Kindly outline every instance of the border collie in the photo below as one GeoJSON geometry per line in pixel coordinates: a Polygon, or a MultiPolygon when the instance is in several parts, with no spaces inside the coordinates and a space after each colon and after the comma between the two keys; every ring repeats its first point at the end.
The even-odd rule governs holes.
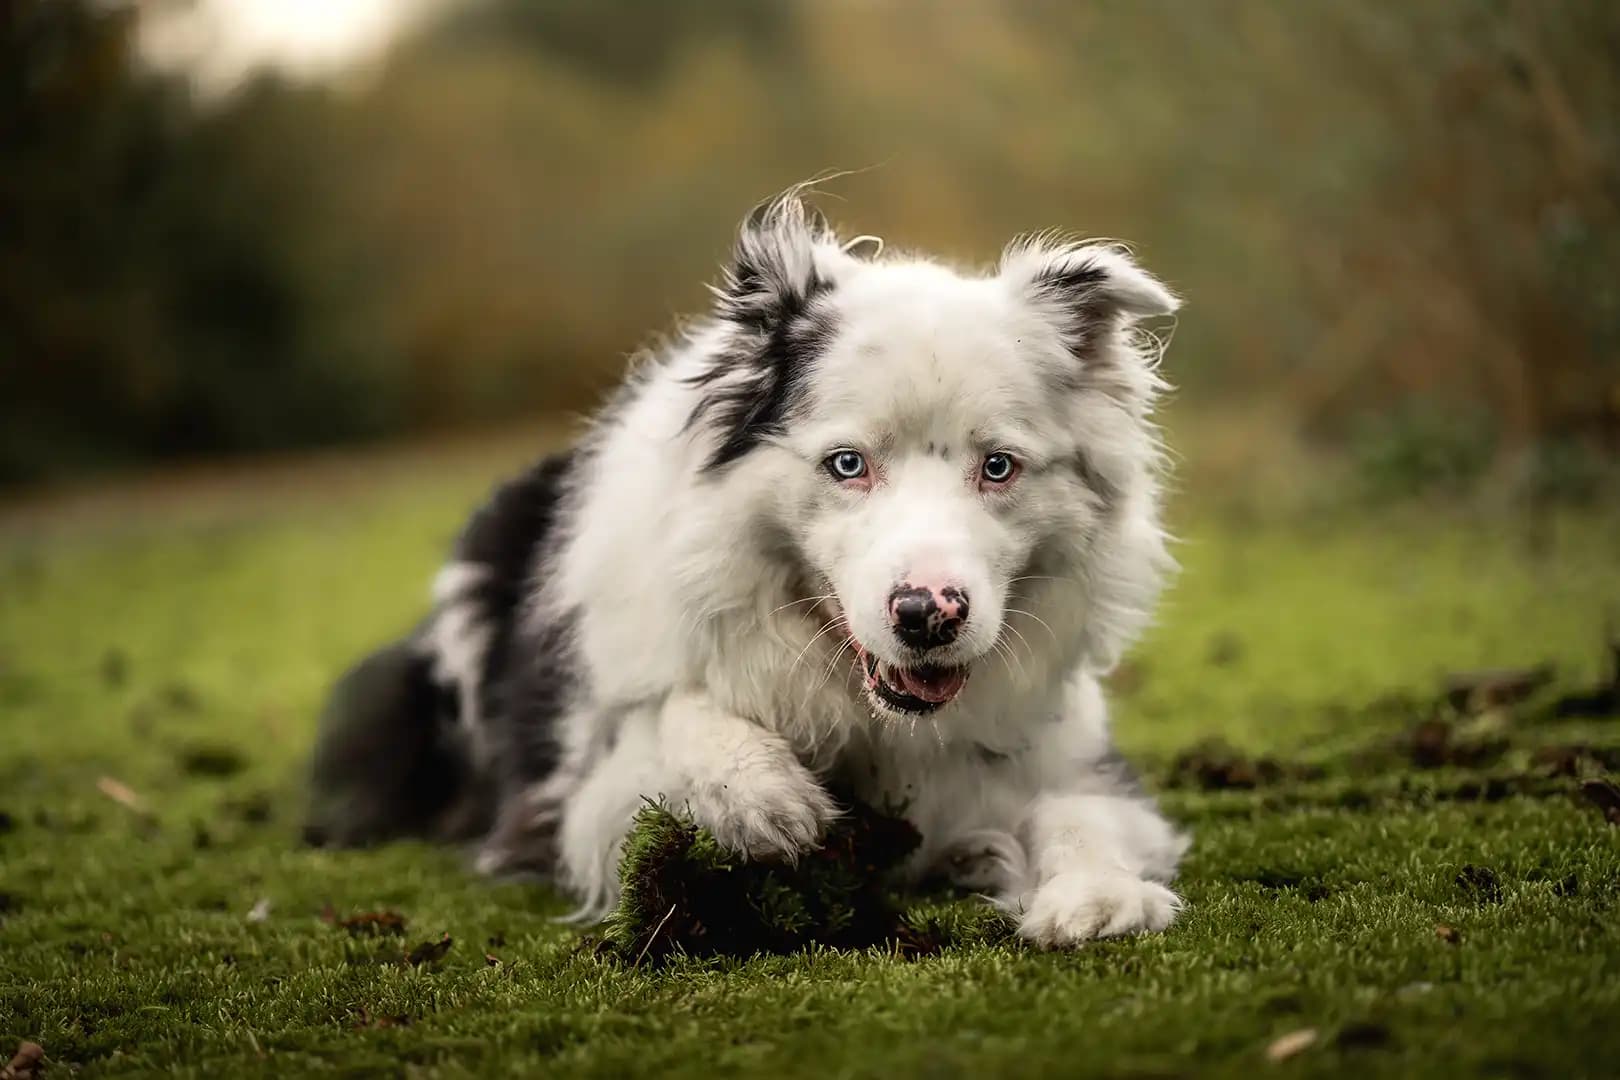
{"type": "Polygon", "coordinates": [[[338,684],[316,755],[314,839],[348,845],[408,834],[477,840],[481,871],[539,873],[561,884],[593,919],[615,904],[620,844],[644,799],[663,797],[747,857],[792,860],[814,846],[838,810],[828,787],[903,813],[923,837],[908,871],[946,877],[1014,913],[1023,936],[1048,947],[1169,926],[1181,903],[1168,886],[1188,841],[1162,818],[1111,749],[1100,680],[1145,625],[1171,564],[1158,512],[1164,457],[1149,414],[1160,391],[1159,342],[1138,323],[1174,311],[1179,301],[1120,247],[1044,235],[1012,243],[993,270],[967,273],[924,256],[884,254],[874,237],[844,243],[794,190],[757,210],[743,226],[710,314],[641,362],[579,443],[498,489],[467,525],[433,587],[433,612],[408,638],[369,657],[338,684]]]}

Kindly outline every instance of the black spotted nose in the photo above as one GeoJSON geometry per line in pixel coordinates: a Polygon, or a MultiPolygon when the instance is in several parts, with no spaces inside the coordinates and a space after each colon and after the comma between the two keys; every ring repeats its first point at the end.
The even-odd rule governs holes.
{"type": "Polygon", "coordinates": [[[948,645],[955,641],[968,616],[969,606],[966,592],[955,586],[916,585],[908,582],[896,587],[890,594],[888,609],[891,625],[897,637],[906,645],[918,650],[926,650],[948,645]]]}

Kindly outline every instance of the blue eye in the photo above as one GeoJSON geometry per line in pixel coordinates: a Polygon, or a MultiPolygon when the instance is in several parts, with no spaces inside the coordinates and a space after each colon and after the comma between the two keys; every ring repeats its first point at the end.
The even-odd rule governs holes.
{"type": "Polygon", "coordinates": [[[995,452],[986,456],[981,467],[981,476],[985,481],[996,484],[1005,483],[1014,476],[1017,466],[1016,462],[1011,455],[1005,452],[995,452]]]}
{"type": "Polygon", "coordinates": [[[859,479],[867,473],[867,464],[863,455],[856,450],[844,449],[834,452],[825,459],[824,465],[832,477],[841,481],[859,479]]]}

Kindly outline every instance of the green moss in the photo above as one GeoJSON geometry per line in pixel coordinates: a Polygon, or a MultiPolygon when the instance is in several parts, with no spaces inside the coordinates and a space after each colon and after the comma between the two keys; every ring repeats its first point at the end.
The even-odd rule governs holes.
{"type": "MultiPolygon", "coordinates": [[[[1521,711],[1488,730],[1453,717],[1459,740],[1506,743],[1478,757],[1421,767],[1408,740],[1449,670],[1554,661],[1559,694],[1597,677],[1604,610],[1620,599],[1615,516],[1595,510],[1556,519],[1549,547],[1532,550],[1511,522],[1402,513],[1273,521],[1202,514],[1185,524],[1184,573],[1152,635],[1116,683],[1119,737],[1196,839],[1181,882],[1188,911],[1169,933],[1051,954],[1025,948],[981,903],[939,896],[902,898],[901,920],[943,944],[921,959],[884,933],[869,946],[730,956],[671,949],[657,964],[599,956],[556,919],[568,905],[543,887],[480,882],[457,851],[410,843],[351,853],[300,848],[301,779],[325,687],[359,653],[412,623],[444,542],[502,462],[425,466],[417,458],[367,486],[265,498],[245,479],[226,504],[150,491],[101,513],[12,515],[0,535],[0,1040],[41,1042],[59,1075],[581,1075],[1238,1075],[1606,1075],[1620,1053],[1620,833],[1580,791],[1620,750],[1620,722],[1521,711]],[[1178,755],[1219,733],[1236,759],[1271,758],[1282,771],[1251,786],[1169,785],[1178,755]],[[1262,1056],[1271,1038],[1307,1026],[1322,1033],[1311,1049],[1272,1071],[1262,1056]],[[340,919],[362,912],[398,912],[404,934],[350,935],[340,919]],[[102,776],[127,784],[148,812],[137,814],[97,790],[102,776]],[[454,944],[437,962],[411,966],[405,954],[448,933],[454,944]],[[231,767],[197,769],[195,747],[231,767]]],[[[762,900],[759,919],[789,939],[838,905],[822,893],[787,887],[762,900]]],[[[658,849],[718,875],[729,861],[695,835],[658,849]]],[[[663,898],[650,890],[634,902],[643,928],[663,898]]]]}
{"type": "Polygon", "coordinates": [[[637,816],[621,862],[621,901],[604,926],[605,940],[623,959],[660,961],[673,954],[749,956],[762,952],[792,952],[817,944],[847,949],[883,945],[914,955],[938,951],[948,940],[944,921],[904,911],[892,890],[892,877],[921,839],[905,821],[853,803],[830,829],[821,846],[794,865],[772,862],[750,862],[721,848],[710,833],[661,805],[648,805],[637,816]]]}

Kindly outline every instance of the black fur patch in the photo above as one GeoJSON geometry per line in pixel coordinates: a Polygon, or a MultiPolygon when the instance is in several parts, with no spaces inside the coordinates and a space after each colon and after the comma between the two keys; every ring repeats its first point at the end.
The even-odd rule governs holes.
{"type": "Polygon", "coordinates": [[[832,288],[829,282],[814,276],[802,292],[790,289],[776,292],[773,305],[752,305],[728,316],[739,328],[744,339],[691,381],[705,390],[688,422],[712,424],[720,436],[705,469],[717,472],[754,449],[766,439],[783,433],[789,412],[799,396],[815,360],[830,337],[834,326],[828,313],[814,309],[814,301],[832,288]]]}
{"type": "Polygon", "coordinates": [[[1075,266],[1047,269],[1036,276],[1032,284],[1039,295],[1056,300],[1071,311],[1080,327],[1094,321],[1102,312],[1098,287],[1108,278],[1108,270],[1090,262],[1075,266]]]}
{"type": "Polygon", "coordinates": [[[499,489],[471,519],[455,545],[454,562],[478,565],[485,573],[448,601],[490,631],[490,640],[478,677],[481,718],[460,716],[460,688],[436,678],[429,644],[433,617],[406,640],[375,653],[350,672],[335,689],[323,721],[314,767],[314,803],[308,831],[310,842],[354,844],[405,834],[460,838],[483,830],[508,792],[545,778],[556,766],[555,720],[572,696],[577,678],[570,649],[572,628],[567,618],[536,629],[524,627],[523,608],[559,527],[567,477],[580,458],[577,452],[549,458],[499,489]],[[469,739],[469,719],[482,725],[469,739]]]}
{"type": "Polygon", "coordinates": [[[502,485],[470,520],[456,546],[456,560],[483,566],[486,576],[462,594],[462,602],[476,604],[479,619],[492,629],[484,662],[480,696],[493,741],[502,788],[521,787],[547,776],[556,766],[558,753],[553,726],[576,688],[577,676],[571,655],[572,623],[567,617],[526,629],[522,624],[523,606],[536,587],[542,560],[557,531],[568,477],[579,464],[578,451],[547,457],[524,474],[502,485]]]}
{"type": "Polygon", "coordinates": [[[523,474],[499,486],[486,503],[474,513],[456,543],[454,560],[479,566],[486,572],[482,580],[462,594],[465,602],[475,603],[480,619],[491,624],[496,634],[486,657],[485,686],[500,680],[509,651],[508,644],[519,607],[532,591],[537,561],[555,526],[566,479],[576,464],[576,453],[568,452],[545,458],[523,474]]]}
{"type": "Polygon", "coordinates": [[[323,715],[312,767],[313,800],[303,839],[313,845],[357,846],[411,834],[453,840],[482,830],[493,808],[473,777],[473,766],[455,729],[454,698],[431,680],[430,662],[409,638],[378,650],[353,667],[336,685],[323,715]]]}
{"type": "MultiPolygon", "coordinates": [[[[1061,308],[1067,316],[1068,324],[1065,328],[1071,350],[1078,360],[1090,360],[1089,344],[1097,338],[1099,330],[1106,330],[1117,317],[1117,312],[1110,303],[1102,287],[1109,275],[1107,269],[1088,262],[1073,266],[1048,269],[1036,276],[1032,284],[1036,296],[1061,308]]],[[[1082,385],[1083,372],[1078,368],[1060,375],[1059,386],[1065,392],[1072,392],[1082,385]]]]}

